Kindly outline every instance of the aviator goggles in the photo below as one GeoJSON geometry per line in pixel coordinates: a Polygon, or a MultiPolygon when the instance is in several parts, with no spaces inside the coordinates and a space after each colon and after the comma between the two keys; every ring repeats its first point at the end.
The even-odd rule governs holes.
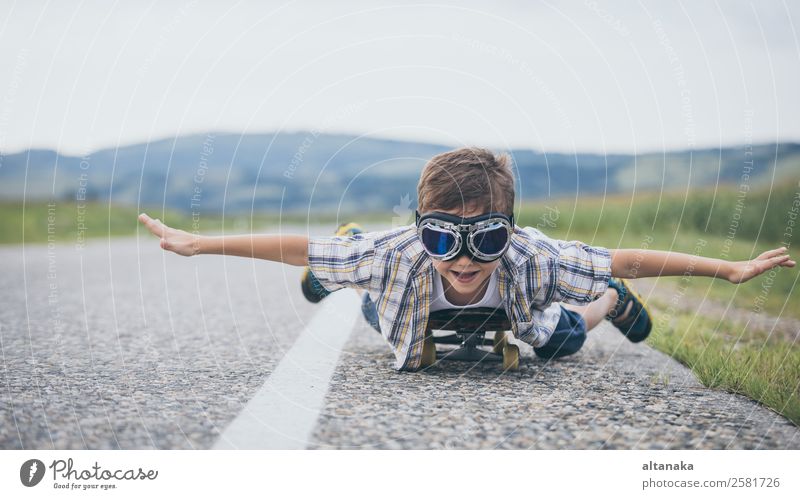
{"type": "Polygon", "coordinates": [[[463,254],[477,261],[486,263],[499,259],[505,252],[510,244],[514,226],[513,217],[497,212],[492,212],[474,217],[466,218],[440,212],[432,212],[421,215],[417,210],[416,215],[417,232],[425,250],[431,258],[445,261],[454,259],[463,254]]]}

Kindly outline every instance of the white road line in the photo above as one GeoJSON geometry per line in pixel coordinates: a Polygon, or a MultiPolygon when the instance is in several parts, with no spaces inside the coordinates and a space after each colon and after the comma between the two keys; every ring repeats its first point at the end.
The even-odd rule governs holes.
{"type": "Polygon", "coordinates": [[[212,448],[218,449],[305,449],[314,428],[342,349],[354,327],[356,318],[360,315],[360,300],[356,291],[345,289],[330,294],[322,301],[321,308],[263,385],[242,411],[226,429],[212,448]]]}

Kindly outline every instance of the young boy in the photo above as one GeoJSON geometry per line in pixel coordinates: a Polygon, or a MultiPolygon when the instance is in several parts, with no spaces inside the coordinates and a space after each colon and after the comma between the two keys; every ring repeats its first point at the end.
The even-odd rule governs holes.
{"type": "Polygon", "coordinates": [[[577,242],[551,239],[535,228],[515,226],[513,219],[514,179],[508,156],[477,148],[463,148],[435,156],[425,165],[418,186],[418,210],[415,225],[365,234],[355,223],[341,225],[335,236],[309,238],[298,235],[199,236],[168,227],[142,213],[139,218],[151,232],[161,238],[161,247],[181,255],[220,254],[259,258],[307,267],[302,280],[303,294],[314,303],[344,286],[362,290],[362,310],[367,321],[386,338],[396,356],[395,369],[416,370],[423,366],[423,342],[429,313],[440,309],[481,306],[505,310],[515,337],[532,345],[537,356],[553,359],[579,351],[588,331],[607,318],[632,342],[643,341],[651,331],[652,319],[640,296],[633,291],[624,278],[693,275],[721,278],[734,283],[741,283],[777,266],[794,267],[785,247],[768,251],[751,261],[733,262],[673,252],[633,249],[610,250],[577,242]]]}

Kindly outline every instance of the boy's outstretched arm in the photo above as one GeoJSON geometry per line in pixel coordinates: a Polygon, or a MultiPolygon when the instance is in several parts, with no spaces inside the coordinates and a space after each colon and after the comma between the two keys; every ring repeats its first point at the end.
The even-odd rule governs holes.
{"type": "Polygon", "coordinates": [[[304,266],[308,264],[308,237],[299,235],[263,234],[252,234],[225,236],[203,236],[168,227],[159,220],[142,213],[138,218],[148,229],[152,233],[161,238],[161,248],[185,256],[191,256],[199,254],[218,254],[257,258],[286,263],[291,265],[304,266]]]}
{"type": "Polygon", "coordinates": [[[796,262],[791,260],[786,247],[781,247],[763,253],[753,260],[733,262],[714,258],[704,257],[677,252],[636,249],[624,249],[610,250],[612,258],[611,273],[613,277],[632,278],[663,276],[676,276],[689,275],[721,278],[733,283],[741,283],[753,278],[777,266],[794,267],[796,262]]]}

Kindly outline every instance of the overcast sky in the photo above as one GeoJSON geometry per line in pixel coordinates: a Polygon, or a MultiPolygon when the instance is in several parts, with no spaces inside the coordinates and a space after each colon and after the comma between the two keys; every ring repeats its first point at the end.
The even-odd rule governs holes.
{"type": "Polygon", "coordinates": [[[51,2],[2,0],[0,10],[0,151],[8,153],[32,147],[55,149],[77,155],[98,148],[207,131],[256,132],[311,129],[460,145],[481,145],[499,149],[522,147],[550,151],[631,152],[800,139],[800,17],[797,2],[616,2],[593,0],[569,2],[489,2],[421,4],[417,2],[281,2],[121,1],[51,2]]]}

